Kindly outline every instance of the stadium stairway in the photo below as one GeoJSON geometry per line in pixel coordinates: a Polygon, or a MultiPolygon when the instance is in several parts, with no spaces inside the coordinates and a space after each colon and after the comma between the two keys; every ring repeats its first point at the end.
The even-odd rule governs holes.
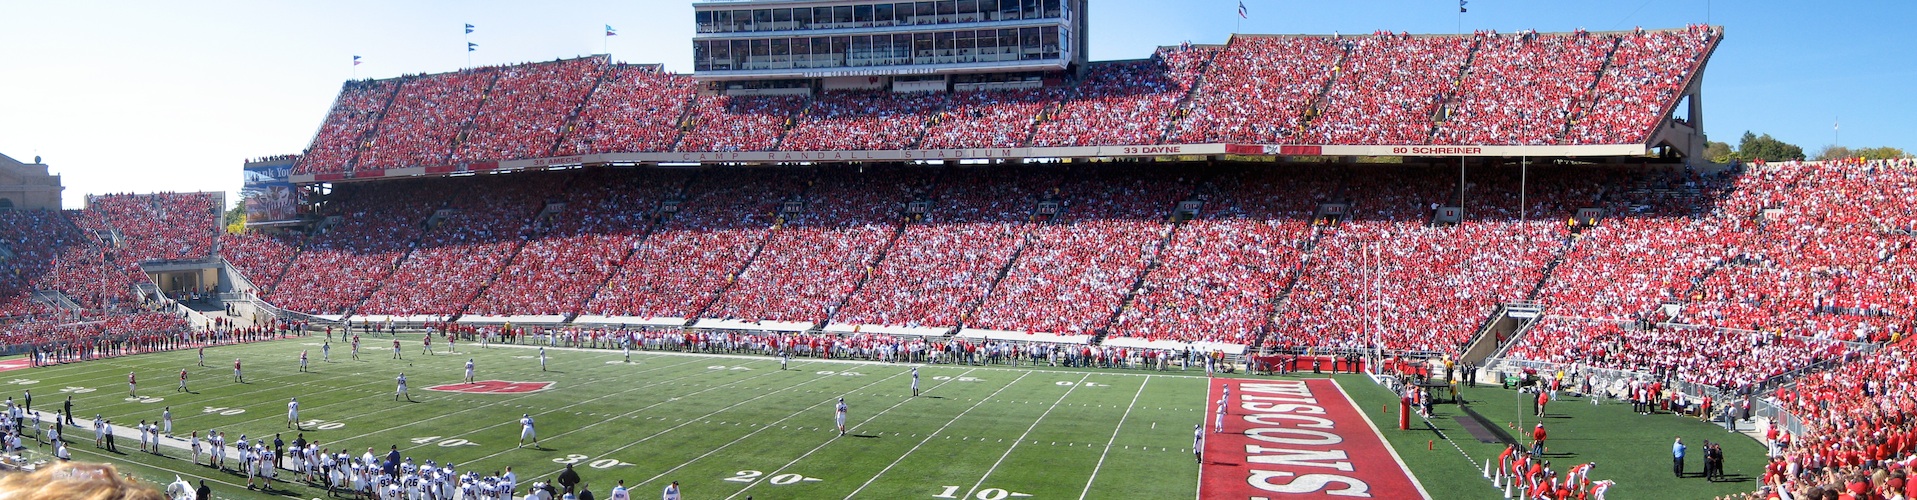
{"type": "Polygon", "coordinates": [[[584,110],[587,104],[591,102],[599,87],[609,79],[616,78],[617,68],[612,68],[608,63],[606,67],[602,67],[592,86],[583,94],[581,100],[559,122],[561,132],[556,136],[553,144],[547,151],[545,156],[559,156],[560,149],[566,142],[569,137],[570,133],[574,131],[579,117],[584,110]]]}
{"type": "Polygon", "coordinates": [[[500,77],[501,72],[495,71],[488,73],[485,88],[480,94],[480,104],[474,107],[473,111],[461,121],[458,132],[450,143],[446,145],[446,153],[440,157],[439,163],[444,164],[452,161],[452,156],[459,150],[460,146],[468,140],[479,115],[486,110],[488,104],[493,102],[491,94],[500,77]]]}
{"type": "MultiPolygon", "coordinates": [[[[382,104],[375,120],[357,140],[358,147],[354,147],[353,151],[346,164],[346,171],[355,171],[360,154],[364,151],[364,147],[372,138],[376,137],[392,104],[396,101],[399,94],[399,90],[408,82],[402,81],[394,86],[382,104]]],[[[318,130],[314,135],[318,136],[318,130]]]]}
{"type": "MultiPolygon", "coordinates": [[[[890,251],[905,232],[910,225],[909,215],[902,215],[895,225],[893,232],[872,256],[865,269],[852,289],[826,310],[826,314],[816,323],[815,331],[820,331],[834,319],[839,311],[863,290],[864,286],[871,280],[874,271],[888,256],[890,251]]],[[[940,169],[926,187],[928,192],[936,192],[949,169],[940,169]]],[[[925,131],[921,130],[921,139],[925,131]]]]}
{"type": "Polygon", "coordinates": [[[1612,37],[1612,43],[1592,82],[1586,90],[1586,94],[1567,116],[1566,120],[1553,143],[1558,144],[1564,144],[1574,124],[1594,107],[1599,96],[1597,90],[1605,75],[1611,73],[1614,57],[1622,43],[1623,37],[1612,37]]]}
{"type": "MultiPolygon", "coordinates": [[[[1325,79],[1325,83],[1316,91],[1309,102],[1299,110],[1301,114],[1297,131],[1301,131],[1312,127],[1316,117],[1320,116],[1320,109],[1325,103],[1329,90],[1343,77],[1344,71],[1337,71],[1325,79]]],[[[1334,68],[1343,68],[1347,63],[1351,54],[1351,48],[1347,45],[1343,49],[1334,63],[1334,68]]]]}
{"type": "Polygon", "coordinates": [[[1030,248],[1037,236],[1027,227],[1021,238],[1019,245],[995,274],[985,293],[964,312],[958,316],[959,324],[953,330],[957,331],[966,328],[970,318],[995,294],[999,285],[1015,266],[1026,249],[1030,248]]]}
{"type": "Polygon", "coordinates": [[[1266,316],[1264,324],[1259,334],[1249,346],[1265,353],[1265,341],[1276,329],[1277,315],[1289,299],[1301,277],[1306,272],[1308,264],[1315,261],[1316,251],[1324,235],[1336,230],[1337,224],[1311,225],[1312,234],[1306,239],[1304,251],[1295,268],[1281,289],[1270,301],[1271,313],[1266,316]]]}
{"type": "MultiPolygon", "coordinates": [[[[725,284],[715,291],[701,303],[687,319],[687,327],[697,322],[699,318],[706,317],[706,312],[723,297],[727,294],[736,283],[755,262],[775,236],[777,232],[784,229],[784,218],[780,216],[772,227],[766,228],[759,237],[750,256],[736,269],[729,276],[725,284]]],[[[794,194],[796,198],[803,199],[810,189],[817,182],[806,182],[799,192],[794,194]]],[[[782,131],[780,141],[784,136],[784,131],[782,131]]]]}
{"type": "Polygon", "coordinates": [[[1443,122],[1448,119],[1450,109],[1456,104],[1457,96],[1462,89],[1465,77],[1469,72],[1481,47],[1482,42],[1474,37],[1458,73],[1459,77],[1450,85],[1448,90],[1440,95],[1439,105],[1431,118],[1432,125],[1427,132],[1424,143],[1429,145],[1443,122]]]}
{"type": "MultiPolygon", "coordinates": [[[[414,233],[406,248],[385,270],[383,274],[375,281],[376,285],[370,288],[349,307],[341,313],[343,320],[350,318],[375,294],[391,282],[391,276],[399,270],[417,249],[424,237],[431,229],[414,233]]],[[[441,200],[437,208],[444,209],[450,204],[450,200],[441,200]]],[[[427,221],[422,220],[419,224],[424,225],[427,221]]]]}
{"type": "Polygon", "coordinates": [[[1157,142],[1159,144],[1167,144],[1171,139],[1171,135],[1185,116],[1189,116],[1191,100],[1205,84],[1212,64],[1224,47],[1220,46],[1220,50],[1214,50],[1199,66],[1192,84],[1173,106],[1174,115],[1167,118],[1164,128],[1160,132],[1157,142]]]}
{"type": "MultiPolygon", "coordinates": [[[[564,322],[570,324],[579,316],[583,314],[585,310],[618,274],[616,270],[608,273],[598,284],[567,312],[564,322]]],[[[644,232],[626,248],[619,261],[621,265],[629,262],[638,251],[664,223],[664,215],[655,216],[653,223],[648,224],[644,232]]],[[[697,173],[687,177],[670,198],[684,199],[691,185],[698,177],[697,173]]],[[[654,206],[655,214],[659,207],[654,206]]]]}
{"type": "Polygon", "coordinates": [[[680,151],[679,147],[691,126],[688,122],[692,120],[696,108],[698,93],[694,92],[689,94],[680,114],[673,122],[675,126],[675,134],[665,151],[680,151]]]}
{"type": "MultiPolygon", "coordinates": [[[[1164,252],[1186,221],[1179,218],[1174,214],[1168,221],[1144,266],[1112,312],[1101,325],[1093,330],[1092,344],[1102,344],[1105,337],[1116,324],[1123,312],[1132,306],[1137,296],[1142,290],[1151,274],[1162,266],[1164,252]]],[[[1206,183],[1202,180],[1194,183],[1193,188],[1183,199],[1191,199],[1198,195],[1206,183]]]]}

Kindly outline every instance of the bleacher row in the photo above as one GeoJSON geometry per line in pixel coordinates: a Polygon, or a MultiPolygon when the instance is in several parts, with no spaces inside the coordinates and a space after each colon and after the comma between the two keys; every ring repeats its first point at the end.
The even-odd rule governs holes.
{"type": "MultiPolygon", "coordinates": [[[[297,311],[323,315],[615,318],[620,322],[679,325],[705,320],[847,329],[902,328],[944,333],[956,327],[998,335],[1047,334],[1212,342],[1290,349],[1384,347],[1417,351],[1456,352],[1499,303],[1534,299],[1564,318],[1681,323],[1719,334],[1824,339],[1807,347],[1883,341],[1909,329],[1911,268],[1898,206],[1917,177],[1902,167],[1793,163],[1709,176],[1667,168],[1561,167],[1527,173],[1526,219],[1519,219],[1517,168],[1474,168],[1466,189],[1468,219],[1458,226],[1432,225],[1432,207],[1458,199],[1455,167],[1356,168],[1126,165],[967,167],[850,166],[779,169],[606,169],[340,185],[330,204],[340,223],[309,237],[230,236],[225,255],[255,280],[267,301],[297,311]],[[1349,202],[1354,216],[1334,225],[1312,218],[1320,202],[1349,202]],[[1837,190],[1876,200],[1853,217],[1835,217],[1837,190]],[[1613,214],[1595,227],[1564,221],[1585,206],[1613,214]],[[1197,218],[1173,223],[1173,207],[1188,199],[1202,202],[1197,218]],[[903,213],[914,200],[934,207],[922,218],[903,213]],[[1045,201],[1058,204],[1056,219],[1036,213],[1045,201]],[[788,201],[804,206],[799,213],[781,214],[788,201]]],[[[1535,334],[1513,352],[1560,354],[1572,348],[1535,334]]],[[[1804,363],[1832,356],[1800,349],[1804,363]]],[[[1585,340],[1605,333],[1594,329],[1568,337],[1585,340]]]]}
{"type": "Polygon", "coordinates": [[[602,56],[347,83],[293,173],[326,174],[610,152],[876,150],[1223,143],[1356,145],[1484,144],[1489,145],[1628,144],[1645,142],[1695,73],[1720,33],[1700,24],[1676,30],[1558,34],[1481,32],[1466,36],[1377,33],[1363,36],[1240,36],[1223,46],[1165,46],[1146,60],[1091,63],[1081,78],[1038,89],[896,94],[886,90],[833,90],[809,96],[701,96],[691,76],[661,72],[657,66],[617,64],[602,56]]]}
{"type": "Polygon", "coordinates": [[[0,211],[0,241],[11,256],[0,261],[0,346],[79,341],[97,336],[184,331],[188,323],[176,316],[155,312],[155,300],[135,294],[135,286],[149,281],[139,267],[141,262],[202,259],[215,254],[221,230],[219,196],[207,193],[165,193],[157,194],[118,194],[90,196],[85,209],[69,211],[0,211]]]}

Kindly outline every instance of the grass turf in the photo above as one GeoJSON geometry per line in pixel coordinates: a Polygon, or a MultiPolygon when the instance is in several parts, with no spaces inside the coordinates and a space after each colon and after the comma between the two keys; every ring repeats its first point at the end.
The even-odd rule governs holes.
{"type": "MultiPolygon", "coordinates": [[[[173,407],[175,435],[216,428],[234,438],[294,440],[284,415],[288,398],[299,397],[305,436],[330,449],[381,454],[394,444],[418,463],[430,459],[487,472],[513,467],[523,484],[549,479],[570,462],[600,496],[621,478],[639,494],[652,495],[676,479],[689,497],[864,498],[1184,497],[1195,493],[1197,468],[1191,459],[1188,427],[1202,419],[1206,385],[1202,374],[951,366],[921,366],[922,397],[911,398],[909,365],[854,364],[795,358],[786,372],[774,358],[696,356],[635,352],[629,365],[618,352],[548,349],[549,371],[541,371],[532,349],[460,343],[458,354],[422,355],[415,336],[404,336],[404,360],[391,360],[390,340],[369,338],[360,361],[350,360],[343,343],[333,342],[332,362],[321,362],[317,337],[207,349],[207,367],[199,367],[193,351],[148,354],[10,372],[11,389],[33,389],[36,411],[51,412],[69,394],[82,421],[98,413],[123,426],[159,418],[161,407],[173,407]],[[460,382],[466,359],[475,358],[478,380],[554,381],[552,390],[522,394],[467,394],[426,391],[428,386],[460,382]],[[531,413],[538,422],[539,445],[517,448],[519,413],[531,413]],[[847,437],[833,429],[833,406],[841,395],[850,405],[847,437]],[[393,401],[394,376],[406,372],[415,402],[393,401]],[[128,370],[140,374],[142,399],[129,399],[123,381],[128,370]],[[245,360],[246,384],[234,383],[229,366],[235,357],[245,360]],[[179,369],[190,371],[190,394],[174,390],[179,369]],[[311,373],[297,371],[299,351],[309,351],[311,373]]],[[[68,429],[75,459],[109,461],[156,482],[204,478],[225,498],[270,497],[243,489],[244,477],[186,463],[184,451],[168,449],[166,458],[140,453],[130,437],[121,436],[121,455],[95,451],[90,432],[68,429]]],[[[282,495],[304,498],[324,496],[323,490],[281,483],[282,495]]]]}
{"type": "MultiPolygon", "coordinates": [[[[1573,466],[1587,462],[1597,462],[1591,480],[1611,479],[1617,482],[1608,493],[1613,498],[1652,498],[1699,499],[1754,490],[1765,463],[1763,446],[1754,440],[1697,419],[1665,413],[1647,416],[1630,412],[1630,404],[1611,399],[1593,407],[1588,399],[1560,394],[1560,400],[1548,405],[1544,423],[1548,433],[1546,457],[1561,474],[1573,466]],[[1725,482],[1710,482],[1702,477],[1704,440],[1721,443],[1725,453],[1725,482]],[[1689,447],[1685,479],[1672,476],[1670,451],[1673,438],[1680,435],[1689,447]]],[[[1482,474],[1485,460],[1494,460],[1504,444],[1481,444],[1452,418],[1464,414],[1457,405],[1437,405],[1429,425],[1414,416],[1411,431],[1397,431],[1397,399],[1388,392],[1373,386],[1361,376],[1340,376],[1340,380],[1365,414],[1379,424],[1385,436],[1434,498],[1497,498],[1502,496],[1482,474]]],[[[1537,423],[1530,406],[1516,391],[1483,384],[1462,390],[1466,404],[1528,447],[1531,427],[1537,423]]]]}
{"type": "MultiPolygon", "coordinates": [[[[321,362],[317,337],[209,348],[206,367],[199,367],[193,351],[148,354],[12,372],[0,377],[14,390],[32,389],[40,412],[52,411],[70,394],[81,418],[99,413],[122,425],[157,419],[163,406],[173,407],[176,435],[219,428],[231,437],[294,439],[284,420],[287,398],[299,397],[305,436],[330,449],[381,454],[394,444],[416,461],[455,462],[461,470],[498,471],[512,466],[523,484],[550,479],[569,462],[601,497],[621,478],[639,495],[655,495],[668,482],[679,481],[689,498],[836,498],[1179,498],[1196,495],[1197,467],[1191,458],[1189,426],[1206,419],[1206,381],[1200,372],[1107,371],[1019,367],[927,366],[920,368],[922,397],[909,397],[909,365],[855,364],[796,358],[785,372],[774,358],[635,353],[629,365],[618,351],[548,350],[548,371],[540,371],[533,349],[461,343],[457,354],[422,355],[415,336],[403,336],[404,360],[391,359],[390,339],[368,336],[359,361],[350,360],[344,343],[334,341],[332,362],[321,362]],[[468,394],[426,391],[427,386],[460,382],[466,359],[475,359],[479,380],[554,381],[552,390],[521,394],[468,394]],[[538,447],[517,448],[519,413],[533,414],[539,430],[538,447]],[[847,436],[839,438],[832,422],[834,402],[842,395],[851,407],[847,436]],[[393,401],[394,376],[406,372],[415,402],[393,401]],[[128,400],[123,381],[128,370],[141,374],[143,399],[128,400]],[[229,364],[235,357],[246,360],[247,383],[233,383],[229,364]],[[189,368],[193,393],[175,392],[175,374],[189,368]],[[296,359],[301,350],[309,351],[311,373],[299,373],[296,359]]],[[[1571,398],[1550,407],[1550,458],[1560,471],[1587,460],[1600,462],[1593,478],[1618,480],[1614,493],[1622,497],[1700,498],[1747,490],[1762,464],[1759,444],[1690,418],[1636,415],[1615,401],[1598,408],[1571,398]],[[1682,434],[1692,446],[1691,471],[1701,471],[1701,440],[1724,438],[1733,483],[1671,478],[1667,458],[1670,437],[1682,434]]],[[[1449,418],[1462,413],[1453,405],[1439,405],[1433,431],[1414,419],[1414,431],[1396,431],[1396,398],[1359,375],[1336,376],[1434,498],[1491,498],[1499,495],[1480,475],[1483,462],[1503,446],[1479,443],[1449,418]]],[[[111,455],[93,449],[88,431],[68,430],[75,459],[108,461],[155,482],[206,478],[221,498],[275,497],[243,489],[244,476],[186,463],[183,451],[168,450],[165,458],[131,451],[111,455]]],[[[1486,418],[1516,424],[1519,401],[1512,391],[1480,387],[1464,394],[1486,418]]],[[[305,498],[325,496],[323,490],[282,483],[278,495],[305,498]]]]}

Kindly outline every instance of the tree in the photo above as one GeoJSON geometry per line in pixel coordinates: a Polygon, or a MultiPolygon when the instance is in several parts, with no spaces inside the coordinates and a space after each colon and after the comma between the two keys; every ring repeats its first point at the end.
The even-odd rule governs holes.
{"type": "Polygon", "coordinates": [[[1855,157],[1857,155],[1850,149],[1840,145],[1826,145],[1817,154],[1814,159],[1822,161],[1837,160],[1835,159],[1855,157]]]}
{"type": "Polygon", "coordinates": [[[1758,159],[1773,161],[1802,160],[1805,156],[1801,147],[1783,142],[1775,139],[1768,134],[1759,136],[1747,131],[1741,138],[1737,153],[1738,158],[1747,161],[1758,159]]]}
{"type": "Polygon", "coordinates": [[[1721,164],[1728,163],[1736,159],[1736,155],[1728,143],[1713,141],[1709,141],[1703,155],[1711,162],[1721,164]]]}
{"type": "Polygon", "coordinates": [[[1852,152],[1853,155],[1869,160],[1880,160],[1906,158],[1911,157],[1905,151],[1899,148],[1884,146],[1886,147],[1865,148],[1859,149],[1852,152]]]}
{"type": "Polygon", "coordinates": [[[245,202],[243,200],[224,213],[223,218],[223,225],[227,228],[228,232],[237,233],[243,231],[246,218],[245,202]]]}

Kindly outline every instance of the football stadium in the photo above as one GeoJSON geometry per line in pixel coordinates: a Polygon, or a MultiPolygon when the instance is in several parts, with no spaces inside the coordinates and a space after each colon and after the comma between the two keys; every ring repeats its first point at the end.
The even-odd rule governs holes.
{"type": "Polygon", "coordinates": [[[1907,498],[1913,451],[1909,329],[1917,304],[1917,174],[1908,158],[1714,158],[1703,132],[1703,75],[1733,29],[1709,24],[1605,30],[1233,34],[1220,44],[1169,42],[1150,52],[1088,58],[1089,0],[704,0],[693,3],[692,72],[600,54],[344,81],[303,151],[243,161],[240,200],[218,191],[88,194],[79,210],[33,197],[48,165],[0,157],[0,219],[0,316],[5,412],[8,481],[112,465],[128,490],[190,498],[513,499],[653,498],[1210,499],[1369,498],[1907,498]]]}

